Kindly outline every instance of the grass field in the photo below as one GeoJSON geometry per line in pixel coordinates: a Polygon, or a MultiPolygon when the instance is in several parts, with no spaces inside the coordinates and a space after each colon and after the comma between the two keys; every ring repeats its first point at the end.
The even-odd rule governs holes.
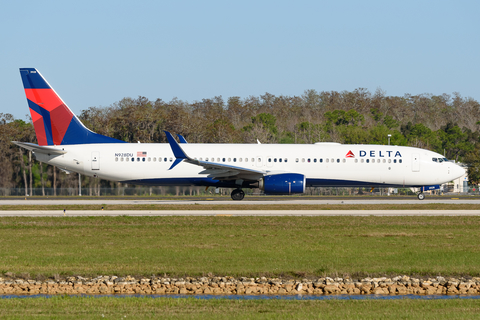
{"type": "Polygon", "coordinates": [[[246,205],[232,204],[228,202],[224,204],[210,204],[203,202],[200,204],[195,203],[189,204],[108,204],[96,205],[86,204],[64,205],[28,205],[28,200],[25,204],[21,202],[16,205],[0,205],[0,210],[57,210],[61,211],[66,210],[103,210],[164,210],[168,211],[181,210],[204,210],[208,211],[223,210],[321,210],[480,210],[480,205],[476,204],[455,204],[433,203],[404,204],[400,203],[396,204],[281,204],[258,204],[246,205]]]}
{"type": "Polygon", "coordinates": [[[90,276],[105,275],[140,275],[199,276],[204,275],[309,277],[347,275],[353,277],[400,274],[415,275],[480,275],[480,217],[235,217],[216,216],[202,217],[66,217],[33,218],[27,217],[0,217],[0,273],[11,272],[17,274],[28,273],[31,277],[46,278],[57,274],[90,276]]]}
{"type": "MultiPolygon", "coordinates": [[[[20,217],[0,217],[0,273],[12,272],[19,276],[42,279],[59,275],[144,275],[194,276],[207,274],[241,276],[280,276],[296,278],[324,276],[347,275],[354,277],[396,274],[419,275],[480,275],[480,217],[208,217],[65,217],[36,218],[20,217]]],[[[138,318],[213,319],[303,319],[310,318],[333,319],[343,318],[366,319],[453,319],[480,318],[480,307],[477,300],[403,300],[387,301],[373,300],[355,301],[221,300],[128,298],[96,298],[59,296],[54,298],[16,299],[0,299],[0,319],[55,318],[61,319],[94,318],[138,318]]]]}
{"type": "Polygon", "coordinates": [[[0,299],[0,318],[5,319],[53,318],[64,319],[88,319],[92,318],[121,319],[139,318],[212,319],[327,319],[474,319],[480,318],[480,306],[477,300],[399,300],[391,301],[373,300],[351,301],[297,301],[275,300],[200,300],[192,298],[184,299],[120,298],[90,298],[68,297],[53,297],[55,298],[15,299],[0,299]]]}

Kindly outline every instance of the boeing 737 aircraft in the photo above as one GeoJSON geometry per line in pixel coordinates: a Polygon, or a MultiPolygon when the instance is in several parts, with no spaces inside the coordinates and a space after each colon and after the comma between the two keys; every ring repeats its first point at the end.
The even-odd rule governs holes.
{"type": "MultiPolygon", "coordinates": [[[[344,145],[337,143],[316,143],[311,145],[259,144],[190,144],[179,134],[180,144],[169,132],[165,132],[169,143],[128,143],[95,133],[84,126],[35,68],[21,68],[20,71],[38,143],[13,142],[33,152],[37,160],[69,171],[103,179],[132,184],[174,186],[180,185],[234,188],[231,194],[232,200],[242,200],[245,194],[242,188],[260,188],[266,194],[303,194],[306,187],[415,187],[421,190],[438,188],[440,184],[448,182],[463,175],[464,169],[435,152],[418,148],[386,145],[344,145]]],[[[420,191],[417,198],[424,199],[424,193],[420,191]]]]}

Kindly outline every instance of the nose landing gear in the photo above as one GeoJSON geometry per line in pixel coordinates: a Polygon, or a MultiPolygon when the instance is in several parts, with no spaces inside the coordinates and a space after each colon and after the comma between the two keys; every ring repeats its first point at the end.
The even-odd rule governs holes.
{"type": "Polygon", "coordinates": [[[240,189],[235,189],[231,192],[231,196],[232,200],[243,200],[245,195],[244,191],[240,189]]]}
{"type": "Polygon", "coordinates": [[[417,194],[417,197],[420,201],[421,200],[425,199],[425,195],[421,192],[417,194]]]}

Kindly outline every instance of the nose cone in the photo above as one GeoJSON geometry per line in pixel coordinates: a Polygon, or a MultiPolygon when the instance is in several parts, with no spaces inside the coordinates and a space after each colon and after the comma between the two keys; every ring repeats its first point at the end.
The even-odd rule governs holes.
{"type": "Polygon", "coordinates": [[[466,170],[462,167],[456,164],[452,164],[451,169],[451,171],[452,179],[456,179],[466,174],[466,170]]]}

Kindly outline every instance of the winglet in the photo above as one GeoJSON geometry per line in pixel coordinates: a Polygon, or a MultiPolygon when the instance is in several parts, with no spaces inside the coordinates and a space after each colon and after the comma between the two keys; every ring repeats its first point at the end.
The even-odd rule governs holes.
{"type": "Polygon", "coordinates": [[[177,165],[184,160],[189,158],[185,153],[171,134],[170,132],[166,131],[164,131],[167,137],[167,139],[173,152],[176,159],[172,165],[169,169],[170,170],[174,168],[177,165]]]}
{"type": "Polygon", "coordinates": [[[179,139],[181,144],[187,144],[187,142],[185,138],[180,134],[177,134],[177,135],[179,139]]]}

